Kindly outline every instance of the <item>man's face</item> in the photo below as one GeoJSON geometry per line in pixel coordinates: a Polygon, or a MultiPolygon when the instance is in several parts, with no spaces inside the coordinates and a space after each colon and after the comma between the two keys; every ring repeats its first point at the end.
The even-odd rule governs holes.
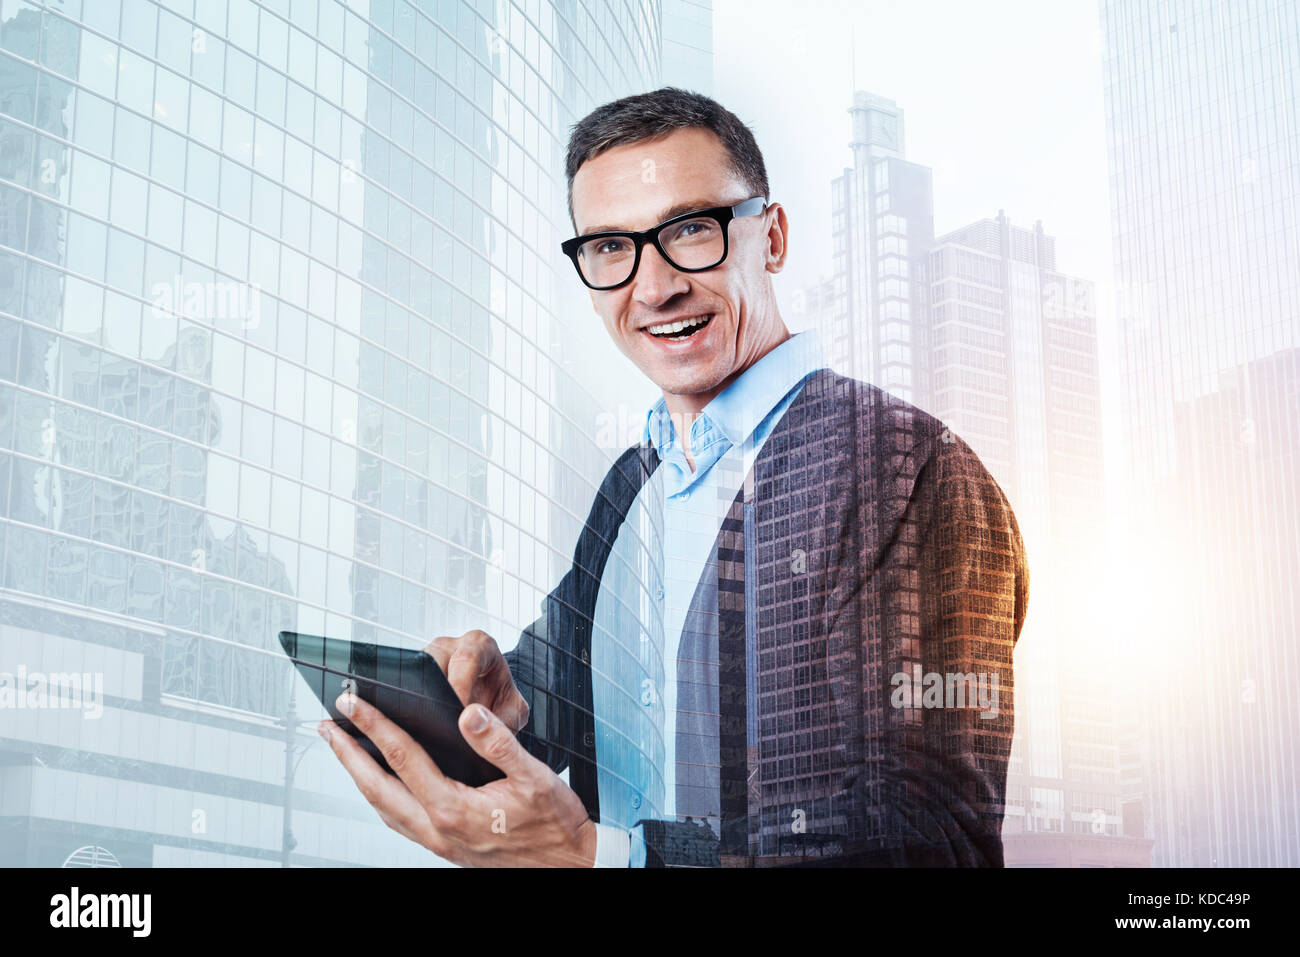
{"type": "MultiPolygon", "coordinates": [[[[621,289],[591,292],[594,308],[617,345],[668,397],[679,397],[681,404],[697,412],[733,378],[786,335],[774,303],[770,274],[779,271],[784,262],[786,225],[783,210],[774,203],[761,215],[734,219],[729,226],[729,250],[725,262],[705,272],[685,273],[668,264],[651,243],[645,245],[635,277],[621,289]],[[707,324],[668,335],[648,331],[674,321],[707,317],[707,324]]],[[[607,150],[580,166],[571,188],[573,213],[579,235],[606,230],[644,230],[687,211],[741,203],[754,194],[733,171],[722,142],[709,129],[693,128],[607,150]]]]}

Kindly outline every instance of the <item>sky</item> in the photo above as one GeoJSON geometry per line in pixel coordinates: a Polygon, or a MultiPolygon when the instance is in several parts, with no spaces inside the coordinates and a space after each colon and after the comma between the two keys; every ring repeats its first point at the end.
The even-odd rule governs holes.
{"type": "Polygon", "coordinates": [[[753,127],[768,164],[774,199],[783,202],[792,221],[791,260],[785,285],[795,288],[816,280],[829,256],[830,181],[850,163],[848,109],[854,87],[895,100],[904,109],[907,159],[933,168],[936,235],[1005,210],[1014,223],[1031,227],[1040,218],[1049,234],[1057,235],[1059,264],[1065,271],[1098,281],[1110,275],[1110,245],[1100,41],[1095,0],[989,0],[979,3],[944,0],[809,0],[796,4],[766,0],[714,0],[714,96],[753,127]]]}
{"type": "Polygon", "coordinates": [[[795,3],[766,0],[713,0],[714,96],[752,127],[766,160],[773,198],[785,205],[791,226],[789,263],[775,283],[784,314],[790,318],[793,294],[828,271],[830,248],[830,183],[850,163],[848,110],[854,88],[892,99],[904,110],[906,158],[933,169],[936,236],[1004,211],[1014,224],[1031,228],[1037,219],[1056,240],[1058,270],[1097,283],[1104,444],[1112,501],[1122,497],[1119,409],[1100,25],[1096,0],[805,0],[795,3]]]}

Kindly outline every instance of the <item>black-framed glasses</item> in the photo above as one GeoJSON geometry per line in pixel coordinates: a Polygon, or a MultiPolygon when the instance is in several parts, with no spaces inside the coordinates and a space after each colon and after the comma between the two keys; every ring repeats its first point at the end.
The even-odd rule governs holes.
{"type": "Polygon", "coordinates": [[[714,268],[725,260],[729,250],[729,225],[732,219],[758,215],[768,208],[763,196],[757,196],[737,204],[687,212],[644,231],[603,231],[576,237],[561,243],[561,249],[573,262],[584,284],[596,291],[609,291],[626,285],[636,273],[644,246],[650,242],[670,265],[684,272],[699,272],[714,268]]]}

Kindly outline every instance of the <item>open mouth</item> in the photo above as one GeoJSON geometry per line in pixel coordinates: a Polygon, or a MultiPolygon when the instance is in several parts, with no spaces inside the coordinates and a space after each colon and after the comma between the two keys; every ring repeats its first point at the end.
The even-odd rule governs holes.
{"type": "Polygon", "coordinates": [[[647,327],[643,330],[656,338],[672,341],[682,341],[688,339],[707,327],[715,315],[711,313],[659,325],[647,327]]]}

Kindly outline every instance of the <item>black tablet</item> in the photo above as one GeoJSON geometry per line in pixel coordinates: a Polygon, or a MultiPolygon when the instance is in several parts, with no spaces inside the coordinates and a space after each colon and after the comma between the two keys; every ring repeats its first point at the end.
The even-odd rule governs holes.
{"type": "Polygon", "coordinates": [[[284,631],[278,634],[282,647],[335,723],[350,735],[388,772],[393,773],[375,745],[336,709],[335,701],[347,686],[406,731],[426,751],[443,774],[475,788],[505,775],[471,748],[459,731],[457,722],[463,706],[436,661],[425,652],[284,631]]]}

